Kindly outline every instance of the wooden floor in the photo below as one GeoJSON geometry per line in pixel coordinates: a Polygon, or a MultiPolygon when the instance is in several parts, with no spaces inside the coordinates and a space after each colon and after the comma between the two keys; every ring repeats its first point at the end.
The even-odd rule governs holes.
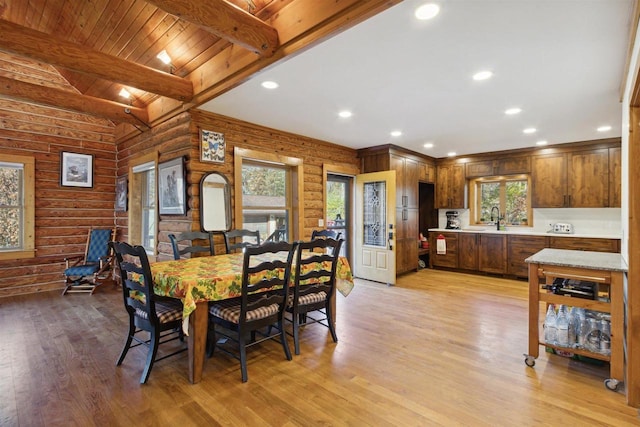
{"type": "Polygon", "coordinates": [[[626,405],[624,395],[604,388],[608,367],[595,366],[543,352],[533,369],[525,366],[523,354],[527,352],[527,286],[526,282],[429,270],[402,276],[395,288],[359,280],[348,298],[338,295],[338,344],[332,343],[327,329],[314,324],[303,333],[302,354],[287,362],[279,345],[270,341],[249,351],[249,383],[241,383],[238,362],[221,353],[206,361],[203,381],[195,385],[188,384],[186,353],[156,363],[147,385],[138,384],[146,350],[132,349],[121,367],[115,366],[127,329],[121,294],[110,286],[103,286],[92,296],[80,294],[61,296],[57,292],[0,299],[0,426],[196,426],[235,425],[239,426],[386,425],[543,426],[640,426],[637,410],[626,405]]]}

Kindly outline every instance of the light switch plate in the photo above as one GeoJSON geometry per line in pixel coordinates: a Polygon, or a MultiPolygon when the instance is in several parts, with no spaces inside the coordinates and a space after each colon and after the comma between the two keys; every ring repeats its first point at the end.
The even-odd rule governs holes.
{"type": "Polygon", "coordinates": [[[323,219],[319,219],[318,222],[318,226],[320,227],[324,227],[324,221],[323,219]]]}

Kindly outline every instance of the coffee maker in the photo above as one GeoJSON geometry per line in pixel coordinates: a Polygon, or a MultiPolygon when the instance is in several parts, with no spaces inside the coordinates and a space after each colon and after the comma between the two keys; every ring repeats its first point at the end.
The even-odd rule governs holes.
{"type": "Polygon", "coordinates": [[[460,224],[459,213],[456,211],[447,211],[446,214],[447,220],[446,229],[460,229],[460,224]]]}

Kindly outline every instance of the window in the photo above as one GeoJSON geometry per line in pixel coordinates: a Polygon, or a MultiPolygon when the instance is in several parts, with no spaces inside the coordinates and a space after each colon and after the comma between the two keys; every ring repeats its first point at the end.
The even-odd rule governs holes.
{"type": "Polygon", "coordinates": [[[35,191],[34,158],[24,156],[0,155],[0,186],[3,190],[0,194],[0,259],[17,259],[34,257],[34,241],[35,191]]]}
{"type": "Polygon", "coordinates": [[[234,228],[241,228],[259,230],[262,239],[293,241],[302,237],[304,231],[303,216],[303,205],[301,191],[303,187],[302,177],[303,173],[302,159],[270,153],[266,153],[237,147],[234,150],[234,178],[235,208],[234,228]]]}
{"type": "Polygon", "coordinates": [[[262,238],[278,241],[283,240],[288,240],[288,236],[290,212],[290,206],[287,195],[289,191],[288,178],[288,168],[282,166],[256,162],[244,162],[242,166],[242,194],[243,216],[243,228],[259,231],[262,238]]]}
{"type": "Polygon", "coordinates": [[[471,197],[475,197],[474,209],[472,216],[477,224],[496,224],[498,214],[505,219],[506,224],[512,226],[531,225],[530,219],[531,215],[530,202],[530,185],[528,176],[524,175],[519,176],[497,177],[487,177],[472,181],[471,187],[474,191],[471,197]]]}
{"type": "Polygon", "coordinates": [[[156,183],[156,153],[139,158],[133,162],[130,171],[130,184],[129,237],[129,243],[143,246],[151,257],[155,256],[157,243],[156,236],[157,232],[156,183]]]}

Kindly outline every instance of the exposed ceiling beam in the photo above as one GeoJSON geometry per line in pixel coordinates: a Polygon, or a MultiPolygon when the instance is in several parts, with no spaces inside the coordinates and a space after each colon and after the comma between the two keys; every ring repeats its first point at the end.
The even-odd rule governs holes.
{"type": "Polygon", "coordinates": [[[0,76],[0,95],[11,99],[20,101],[33,102],[101,117],[118,122],[125,122],[138,126],[142,124],[148,127],[148,115],[147,110],[115,102],[62,90],[28,83],[0,76]]]}
{"type": "Polygon", "coordinates": [[[54,36],[24,27],[5,20],[0,20],[0,50],[6,52],[24,56],[54,65],[70,69],[90,76],[115,82],[184,102],[190,101],[193,96],[193,85],[189,80],[159,71],[152,68],[99,52],[54,36]]]}
{"type": "Polygon", "coordinates": [[[147,2],[155,5],[165,11],[180,18],[195,24],[210,32],[235,44],[243,47],[263,57],[271,57],[279,45],[277,30],[256,17],[234,5],[222,0],[146,0],[147,2]]]}

